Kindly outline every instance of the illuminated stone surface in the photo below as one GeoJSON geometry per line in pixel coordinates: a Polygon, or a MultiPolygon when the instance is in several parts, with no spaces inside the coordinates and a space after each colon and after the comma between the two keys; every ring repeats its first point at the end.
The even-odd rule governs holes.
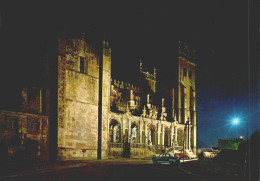
{"type": "MultiPolygon", "coordinates": [[[[48,124],[40,124],[47,126],[41,129],[46,131],[30,137],[35,140],[38,140],[37,136],[45,136],[41,145],[48,154],[53,152],[54,146],[48,148],[48,141],[57,144],[57,159],[96,159],[101,151],[101,158],[116,157],[120,156],[129,157],[144,157],[151,156],[158,153],[183,149],[183,143],[185,148],[191,150],[196,153],[196,102],[195,85],[196,65],[194,62],[194,54],[189,52],[187,47],[179,43],[178,57],[173,68],[175,71],[171,86],[163,88],[162,95],[158,95],[156,71],[156,67],[153,68],[152,73],[146,70],[141,60],[140,62],[139,73],[139,82],[133,83],[129,83],[124,80],[117,80],[111,77],[111,48],[108,41],[100,42],[99,47],[89,43],[86,35],[82,34],[74,38],[63,36],[57,38],[56,53],[54,57],[47,60],[47,68],[46,72],[47,78],[47,83],[45,89],[34,87],[28,88],[24,88],[21,93],[22,97],[22,109],[26,112],[35,112],[34,117],[41,117],[42,113],[47,115],[43,118],[47,120],[51,118],[50,125],[54,125],[53,129],[49,129],[48,124]],[[53,141],[53,131],[51,137],[48,133],[52,130],[56,130],[57,142],[53,141]],[[101,143],[98,142],[99,135],[98,126],[101,120],[101,143]],[[100,110],[99,104],[102,106],[102,116],[99,116],[100,110]],[[52,63],[57,63],[57,67],[48,65],[52,63]],[[34,97],[27,96],[34,91],[34,97]],[[100,85],[102,89],[102,95],[100,95],[100,85]],[[57,109],[54,103],[57,99],[57,109]],[[101,67],[102,62],[102,73],[99,71],[101,67]],[[55,74],[55,68],[57,72],[57,78],[55,74]],[[102,85],[101,80],[100,75],[102,75],[102,85]],[[57,122],[57,129],[55,126],[57,122]]],[[[8,113],[3,113],[1,120],[3,126],[4,116],[8,113]]],[[[32,121],[27,124],[34,123],[33,119],[32,121]]],[[[21,130],[21,125],[17,127],[21,130]]],[[[0,138],[4,140],[4,135],[0,138]]]]}

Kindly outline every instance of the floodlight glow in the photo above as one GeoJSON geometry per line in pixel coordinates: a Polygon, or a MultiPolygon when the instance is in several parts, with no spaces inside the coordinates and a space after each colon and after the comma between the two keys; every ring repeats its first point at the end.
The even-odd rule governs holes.
{"type": "Polygon", "coordinates": [[[233,120],[233,124],[235,125],[239,124],[239,120],[240,119],[236,118],[234,119],[233,120]]]}

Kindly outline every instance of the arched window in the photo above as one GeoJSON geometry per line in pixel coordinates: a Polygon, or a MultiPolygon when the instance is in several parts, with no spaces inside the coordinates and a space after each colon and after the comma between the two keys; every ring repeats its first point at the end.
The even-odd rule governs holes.
{"type": "Polygon", "coordinates": [[[132,128],[132,134],[131,132],[132,136],[132,139],[135,140],[137,139],[137,130],[136,126],[132,128]]]}
{"type": "Polygon", "coordinates": [[[116,120],[112,120],[110,124],[110,128],[109,132],[110,138],[108,139],[112,142],[120,142],[121,140],[121,130],[120,125],[116,120]]]}
{"type": "Polygon", "coordinates": [[[155,145],[155,130],[153,127],[149,130],[148,137],[148,144],[151,145],[155,145]]]}
{"type": "Polygon", "coordinates": [[[119,126],[117,126],[115,131],[116,133],[116,141],[119,142],[120,140],[120,131],[119,126]]]}

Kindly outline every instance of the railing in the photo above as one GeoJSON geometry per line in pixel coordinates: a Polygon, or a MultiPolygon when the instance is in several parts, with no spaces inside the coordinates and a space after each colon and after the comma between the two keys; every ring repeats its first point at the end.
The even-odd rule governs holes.
{"type": "Polygon", "coordinates": [[[132,143],[130,144],[132,148],[145,148],[145,144],[141,143],[132,143]]]}
{"type": "Polygon", "coordinates": [[[118,143],[110,142],[109,145],[111,148],[122,148],[123,146],[123,144],[122,143],[118,143]]]}
{"type": "MultiPolygon", "coordinates": [[[[169,152],[174,150],[178,150],[182,148],[181,146],[179,147],[167,147],[163,145],[149,145],[142,143],[136,143],[132,142],[131,144],[130,142],[130,147],[133,148],[147,148],[147,149],[156,153],[169,152]]],[[[110,148],[123,148],[123,143],[110,142],[109,145],[110,148]]]]}
{"type": "Polygon", "coordinates": [[[156,146],[154,145],[147,145],[148,150],[155,152],[156,150],[156,146]]]}

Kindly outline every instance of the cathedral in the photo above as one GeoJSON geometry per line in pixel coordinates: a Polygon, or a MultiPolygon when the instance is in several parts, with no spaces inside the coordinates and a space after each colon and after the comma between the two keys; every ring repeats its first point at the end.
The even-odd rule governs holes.
{"type": "Polygon", "coordinates": [[[40,158],[44,160],[54,159],[61,160],[84,159],[101,159],[117,157],[139,158],[150,157],[158,153],[167,152],[173,152],[185,149],[196,154],[197,144],[196,109],[196,94],[195,83],[196,69],[195,52],[189,50],[188,46],[181,42],[176,42],[177,54],[172,61],[172,71],[165,85],[158,80],[157,67],[148,70],[143,60],[139,59],[138,80],[134,83],[112,77],[111,42],[104,40],[96,43],[84,33],[70,34],[63,33],[58,36],[47,49],[44,59],[45,64],[44,71],[44,83],[39,86],[22,87],[21,92],[21,111],[0,110],[0,144],[4,144],[6,148],[1,150],[8,158],[19,158],[23,153],[28,152],[31,158],[40,158]]]}

